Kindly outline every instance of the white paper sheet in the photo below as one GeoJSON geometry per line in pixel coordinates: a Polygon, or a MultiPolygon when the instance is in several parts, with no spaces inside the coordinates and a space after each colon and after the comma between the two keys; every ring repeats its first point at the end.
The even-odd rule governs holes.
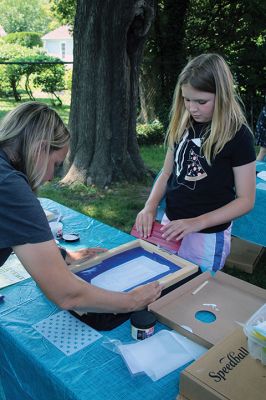
{"type": "Polygon", "coordinates": [[[91,284],[108,290],[119,291],[124,291],[130,288],[143,283],[144,282],[165,272],[169,271],[169,267],[165,265],[151,259],[145,256],[141,256],[132,260],[110,269],[97,276],[91,280],[91,284]]]}
{"type": "Polygon", "coordinates": [[[5,263],[1,266],[0,271],[0,288],[4,288],[5,287],[16,283],[24,280],[30,277],[30,276],[18,259],[15,254],[12,254],[5,263]]]}

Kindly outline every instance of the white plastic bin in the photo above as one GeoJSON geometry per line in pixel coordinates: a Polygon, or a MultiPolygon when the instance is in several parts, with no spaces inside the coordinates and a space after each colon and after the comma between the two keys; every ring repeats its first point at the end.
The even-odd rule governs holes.
{"type": "Polygon", "coordinates": [[[246,323],[244,326],[244,332],[248,339],[248,350],[252,358],[259,359],[263,365],[266,365],[266,303],[254,313],[246,323]]]}

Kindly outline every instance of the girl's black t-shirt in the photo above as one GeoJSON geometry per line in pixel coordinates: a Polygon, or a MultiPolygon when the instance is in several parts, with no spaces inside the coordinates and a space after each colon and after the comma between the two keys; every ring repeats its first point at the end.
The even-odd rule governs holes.
{"type": "MultiPolygon", "coordinates": [[[[190,128],[185,132],[180,142],[175,146],[174,153],[174,162],[173,171],[167,183],[166,200],[166,215],[171,220],[191,218],[199,216],[217,209],[225,205],[234,200],[236,196],[234,182],[233,168],[255,161],[256,157],[254,145],[254,137],[248,128],[243,125],[233,138],[229,141],[215,158],[210,166],[207,162],[201,150],[201,145],[207,128],[206,124],[195,123],[193,127],[195,129],[190,128]]],[[[207,233],[219,232],[229,227],[230,222],[206,229],[200,232],[207,233]]]]}

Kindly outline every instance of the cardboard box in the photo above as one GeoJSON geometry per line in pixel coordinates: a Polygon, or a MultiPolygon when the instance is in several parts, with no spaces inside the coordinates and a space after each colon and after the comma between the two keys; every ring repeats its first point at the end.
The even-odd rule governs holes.
{"type": "Polygon", "coordinates": [[[266,368],[258,361],[250,357],[247,348],[247,339],[243,332],[243,329],[239,327],[222,341],[211,349],[200,358],[184,370],[180,376],[180,395],[184,397],[188,400],[265,400],[266,396],[266,368]]]}
{"type": "Polygon", "coordinates": [[[230,254],[226,260],[225,265],[229,267],[235,267],[236,269],[252,274],[261,258],[264,252],[264,247],[259,245],[254,244],[250,242],[240,239],[236,237],[232,237],[231,244],[231,250],[230,254]]]}
{"type": "Polygon", "coordinates": [[[161,322],[191,339],[208,348],[216,344],[230,333],[240,324],[244,324],[250,317],[255,312],[265,303],[266,295],[266,290],[219,271],[213,277],[207,272],[203,273],[151,304],[149,308],[157,317],[157,319],[161,322]],[[199,313],[206,314],[215,317],[214,321],[210,323],[204,322],[200,319],[198,319],[199,313]]]}

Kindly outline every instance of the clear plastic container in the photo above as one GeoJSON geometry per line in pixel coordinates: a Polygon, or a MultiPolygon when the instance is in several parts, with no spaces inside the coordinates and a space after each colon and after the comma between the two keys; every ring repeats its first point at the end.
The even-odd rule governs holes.
{"type": "Polygon", "coordinates": [[[259,359],[263,365],[266,365],[266,303],[254,313],[246,323],[244,326],[244,332],[248,339],[248,350],[252,358],[259,359]]]}

